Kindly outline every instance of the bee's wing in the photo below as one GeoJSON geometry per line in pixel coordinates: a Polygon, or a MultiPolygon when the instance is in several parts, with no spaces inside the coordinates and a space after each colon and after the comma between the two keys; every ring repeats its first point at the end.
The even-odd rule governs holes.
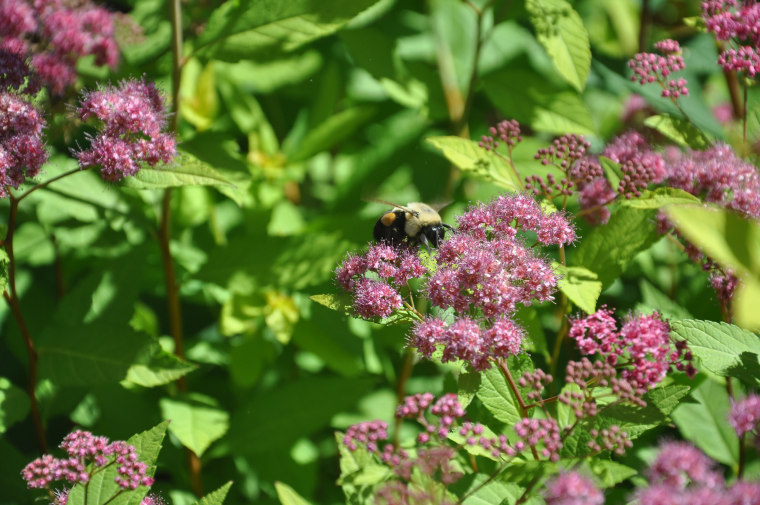
{"type": "Polygon", "coordinates": [[[373,202],[382,204],[389,205],[394,208],[399,208],[413,215],[417,215],[418,213],[402,205],[388,201],[380,199],[372,198],[365,198],[365,200],[373,202]]]}
{"type": "Polygon", "coordinates": [[[434,209],[437,212],[439,212],[453,203],[453,200],[448,201],[443,203],[437,202],[433,204],[430,204],[430,207],[434,209]]]}

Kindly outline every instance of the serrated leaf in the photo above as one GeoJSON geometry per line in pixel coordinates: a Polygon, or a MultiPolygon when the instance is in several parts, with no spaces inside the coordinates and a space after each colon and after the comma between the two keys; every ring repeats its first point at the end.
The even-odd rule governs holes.
{"type": "Polygon", "coordinates": [[[718,461],[733,467],[738,463],[739,445],[735,432],[727,421],[730,403],[725,387],[710,380],[704,380],[702,384],[691,392],[691,397],[697,402],[691,403],[682,403],[670,415],[677,425],[682,436],[693,443],[709,456],[718,461]]]}
{"type": "Polygon", "coordinates": [[[494,153],[478,146],[477,142],[459,137],[452,136],[432,137],[425,140],[442,151],[446,158],[463,171],[472,173],[510,191],[519,191],[522,187],[522,183],[506,160],[494,153]]]}
{"type": "Polygon", "coordinates": [[[596,312],[596,304],[602,290],[602,284],[595,273],[583,267],[567,267],[555,262],[552,266],[561,277],[558,284],[559,289],[577,306],[589,314],[596,312]]]}
{"type": "Polygon", "coordinates": [[[281,482],[277,481],[274,484],[279,500],[282,505],[311,505],[311,502],[305,499],[291,487],[281,482]]]}
{"type": "Polygon", "coordinates": [[[510,388],[506,379],[498,367],[494,366],[489,369],[481,373],[481,382],[477,394],[478,397],[486,408],[493,414],[495,418],[509,425],[517,423],[522,417],[519,405],[516,397],[510,388]]]}
{"type": "Polygon", "coordinates": [[[590,234],[580,243],[571,259],[575,265],[584,267],[596,273],[604,288],[610,285],[627,267],[636,255],[650,246],[659,238],[654,219],[654,212],[650,210],[642,210],[622,207],[613,213],[608,223],[592,230],[590,234]]]}
{"type": "Polygon", "coordinates": [[[225,434],[229,427],[229,413],[216,407],[216,402],[211,398],[196,394],[182,399],[164,398],[159,401],[163,417],[172,421],[169,427],[170,432],[176,436],[184,446],[188,448],[200,457],[211,444],[225,434]]]}
{"type": "Polygon", "coordinates": [[[633,208],[642,209],[657,209],[672,204],[699,204],[700,200],[693,195],[683,190],[677,188],[661,187],[652,191],[648,190],[642,191],[641,196],[628,199],[621,199],[621,205],[633,208]]]}
{"type": "Polygon", "coordinates": [[[648,117],[644,122],[645,125],[656,130],[668,138],[677,143],[695,150],[703,150],[710,146],[710,142],[701,131],[689,121],[664,114],[648,117]]]}
{"type": "Polygon", "coordinates": [[[574,11],[570,3],[563,0],[527,0],[526,7],[531,16],[531,20],[536,30],[538,41],[543,45],[561,76],[579,92],[583,90],[589,73],[591,61],[591,54],[588,34],[578,13],[574,11]]]}
{"type": "Polygon", "coordinates": [[[293,0],[286,2],[278,0],[244,0],[239,2],[229,2],[217,8],[212,14],[202,34],[196,42],[196,50],[206,57],[228,61],[236,61],[251,58],[254,54],[270,56],[279,52],[288,52],[293,51],[317,39],[334,33],[341,28],[352,18],[374,4],[378,0],[338,0],[327,2],[314,2],[306,0],[293,0]]]}
{"type": "Polygon", "coordinates": [[[724,322],[718,322],[698,320],[683,320],[671,322],[671,330],[676,336],[686,340],[692,353],[700,359],[702,365],[717,375],[726,376],[732,373],[732,369],[742,366],[742,353],[749,353],[760,356],[760,337],[752,332],[724,322]]]}
{"type": "Polygon", "coordinates": [[[196,365],[180,359],[173,354],[166,352],[157,344],[146,348],[144,352],[136,359],[136,363],[132,364],[127,372],[126,381],[132,384],[150,388],[170,383],[184,376],[197,368],[196,365]]]}
{"type": "Polygon", "coordinates": [[[623,176],[621,168],[619,163],[617,163],[611,159],[604,156],[599,156],[599,160],[611,188],[618,188],[620,181],[623,176]]]}
{"type": "Polygon", "coordinates": [[[141,190],[146,189],[160,189],[172,187],[200,185],[205,186],[219,186],[234,187],[236,186],[208,164],[185,152],[179,151],[173,162],[168,165],[151,167],[147,166],[141,168],[134,176],[123,179],[124,187],[141,190]]]}
{"type": "Polygon", "coordinates": [[[652,403],[656,407],[665,415],[669,415],[678,405],[681,399],[685,397],[689,392],[691,388],[685,385],[680,385],[674,384],[653,389],[647,393],[647,401],[652,403]]]}
{"type": "Polygon", "coordinates": [[[481,377],[479,372],[472,371],[470,372],[464,372],[460,373],[457,384],[458,384],[457,398],[463,408],[466,408],[471,402],[474,397],[475,397],[480,386],[481,377]]]}
{"type": "Polygon", "coordinates": [[[205,495],[204,497],[197,501],[194,505],[222,505],[231,487],[233,482],[231,480],[214,491],[205,495]]]}

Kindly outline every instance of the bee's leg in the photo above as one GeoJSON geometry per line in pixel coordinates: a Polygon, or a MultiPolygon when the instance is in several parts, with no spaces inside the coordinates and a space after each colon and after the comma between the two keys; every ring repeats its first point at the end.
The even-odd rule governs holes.
{"type": "Polygon", "coordinates": [[[425,246],[428,252],[429,253],[430,253],[430,249],[429,242],[425,234],[423,233],[422,232],[419,236],[420,238],[420,242],[422,242],[425,246]]]}

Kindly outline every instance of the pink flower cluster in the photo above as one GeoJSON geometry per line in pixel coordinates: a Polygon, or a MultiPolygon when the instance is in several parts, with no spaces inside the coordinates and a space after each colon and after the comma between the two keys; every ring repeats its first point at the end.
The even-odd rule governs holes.
{"type": "Polygon", "coordinates": [[[58,459],[47,453],[28,464],[21,473],[29,488],[48,488],[53,481],[65,480],[72,484],[88,482],[92,474],[98,469],[116,464],[118,476],[114,479],[122,489],[135,489],[140,486],[152,487],[154,480],[148,473],[148,466],[139,460],[135,447],[123,441],[110,442],[106,437],[96,436],[86,431],[76,430],[66,436],[60,446],[68,454],[68,458],[58,459]]]}
{"type": "Polygon", "coordinates": [[[416,251],[409,246],[397,247],[385,243],[372,245],[364,255],[348,255],[336,270],[336,281],[345,290],[352,293],[354,310],[360,316],[367,319],[388,317],[403,306],[403,301],[398,290],[406,286],[411,279],[422,277],[427,271],[422,265],[416,251]]]}
{"type": "Polygon", "coordinates": [[[490,151],[496,150],[499,145],[499,140],[505,144],[509,150],[522,140],[519,123],[513,119],[511,120],[504,120],[498,123],[495,127],[491,127],[489,130],[490,135],[483,135],[480,142],[478,144],[480,147],[490,151]]]}
{"type": "Polygon", "coordinates": [[[598,354],[609,364],[615,366],[625,366],[621,373],[621,377],[630,382],[637,394],[643,394],[661,381],[669,369],[674,368],[685,372],[692,378],[696,372],[691,362],[692,356],[684,341],[671,342],[669,324],[656,312],[648,316],[643,315],[629,316],[619,332],[615,320],[612,315],[612,310],[602,307],[599,311],[586,317],[573,320],[569,334],[576,342],[582,353],[586,355],[598,354]]]}
{"type": "MultiPolygon", "coordinates": [[[[63,488],[61,489],[56,489],[53,493],[53,500],[52,505],[67,505],[70,488],[63,488]]],[[[160,496],[153,493],[149,493],[144,497],[140,503],[140,505],[166,505],[165,500],[160,496]]]]}
{"type": "Polygon", "coordinates": [[[753,77],[760,72],[760,11],[760,4],[754,1],[737,2],[736,0],[710,0],[702,2],[702,14],[707,30],[715,35],[717,40],[728,41],[732,45],[720,54],[718,63],[727,71],[745,72],[748,76],[753,77]]]}
{"type": "Polygon", "coordinates": [[[687,83],[685,79],[668,79],[672,74],[686,68],[681,53],[681,48],[677,41],[670,39],[655,43],[655,47],[662,55],[651,53],[637,53],[627,64],[633,70],[632,81],[637,81],[642,84],[658,82],[663,89],[661,96],[675,100],[682,96],[688,95],[687,83]]]}
{"type": "Polygon", "coordinates": [[[689,151],[683,154],[674,156],[670,159],[667,168],[667,184],[703,198],[706,202],[713,203],[738,212],[750,218],[760,218],[760,174],[755,166],[739,158],[731,147],[725,144],[718,144],[705,151],[689,151]]]}
{"type": "Polygon", "coordinates": [[[592,480],[576,471],[570,471],[557,476],[547,483],[546,489],[543,495],[547,505],[603,505],[604,501],[604,495],[592,480]]]}
{"type": "Polygon", "coordinates": [[[755,394],[750,394],[745,399],[732,403],[728,418],[729,422],[736,432],[739,437],[743,436],[747,433],[757,430],[760,425],[760,396],[755,394]]]}
{"type": "Polygon", "coordinates": [[[23,55],[15,51],[0,46],[0,90],[7,91],[13,91],[33,95],[39,91],[41,85],[38,77],[31,68],[23,55]]]}
{"type": "Polygon", "coordinates": [[[119,58],[119,51],[114,36],[114,22],[112,13],[88,1],[66,2],[59,0],[38,1],[14,0],[0,0],[0,48],[9,50],[31,60],[33,68],[43,83],[54,95],[62,95],[76,80],[76,62],[80,57],[94,55],[96,65],[115,67],[119,58]]]}
{"type": "Polygon", "coordinates": [[[760,483],[738,481],[728,488],[723,477],[715,462],[687,442],[667,442],[660,445],[660,452],[649,468],[649,486],[636,492],[634,498],[639,505],[657,505],[665,503],[684,504],[746,505],[757,502],[757,497],[760,492],[760,483]]]}
{"type": "Polygon", "coordinates": [[[94,117],[98,122],[98,134],[91,138],[90,148],[75,153],[81,167],[99,166],[103,177],[107,180],[117,180],[136,174],[143,162],[153,167],[160,162],[169,163],[176,155],[176,140],[173,134],[165,133],[166,123],[166,115],[163,97],[154,84],[143,81],[130,80],[121,82],[119,87],[107,87],[85,94],[80,107],[76,111],[78,117],[84,121],[94,117]]]}
{"type": "Polygon", "coordinates": [[[661,183],[666,175],[665,161],[662,156],[650,149],[647,142],[640,133],[631,131],[616,138],[608,144],[602,154],[619,164],[623,175],[616,191],[629,199],[634,196],[639,197],[642,191],[651,183],[661,183]]]}
{"type": "Polygon", "coordinates": [[[48,156],[41,133],[45,127],[45,122],[40,112],[30,103],[26,101],[18,95],[6,92],[0,92],[0,198],[8,195],[8,187],[17,188],[26,178],[35,176],[46,161],[48,156]]]}

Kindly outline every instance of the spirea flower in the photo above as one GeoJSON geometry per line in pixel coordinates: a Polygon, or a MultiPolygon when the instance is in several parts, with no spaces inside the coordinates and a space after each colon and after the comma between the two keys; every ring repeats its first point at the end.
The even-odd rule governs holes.
{"type": "Polygon", "coordinates": [[[13,47],[23,52],[23,56],[30,59],[37,75],[53,95],[61,95],[76,81],[76,64],[79,58],[92,55],[97,66],[115,67],[119,58],[119,50],[115,40],[113,16],[109,11],[86,0],[74,2],[28,2],[21,0],[0,0],[0,38],[14,40],[13,47]]]}
{"type": "Polygon", "coordinates": [[[546,489],[543,495],[547,505],[602,505],[604,502],[604,496],[601,490],[594,484],[592,480],[575,471],[560,474],[547,483],[546,489]]]}
{"type": "Polygon", "coordinates": [[[522,388],[528,388],[529,390],[526,395],[527,399],[533,402],[541,402],[542,398],[542,394],[545,386],[553,381],[553,378],[551,374],[547,374],[540,368],[533,371],[525,372],[518,381],[518,385],[522,388]]]}
{"type": "Polygon", "coordinates": [[[688,95],[687,83],[685,79],[670,79],[671,74],[684,69],[685,65],[678,42],[669,39],[656,43],[655,48],[664,55],[649,53],[637,53],[627,64],[633,70],[632,81],[637,81],[641,84],[658,82],[663,89],[661,96],[675,100],[681,96],[688,95]]]}
{"type": "Polygon", "coordinates": [[[48,453],[28,464],[21,473],[29,488],[48,488],[53,481],[65,480],[72,484],[88,482],[93,474],[99,469],[112,464],[116,464],[117,476],[114,481],[123,489],[135,489],[140,486],[152,487],[154,480],[148,473],[149,468],[145,463],[140,461],[135,447],[123,441],[110,442],[107,438],[94,435],[88,431],[76,430],[65,437],[60,447],[66,451],[68,458],[56,458],[48,453]]]}
{"type": "Polygon", "coordinates": [[[35,176],[46,161],[48,156],[42,136],[45,123],[41,113],[30,103],[26,101],[18,95],[0,91],[0,197],[7,196],[7,187],[17,188],[26,178],[35,176]]]}
{"type": "Polygon", "coordinates": [[[754,394],[750,394],[743,400],[732,403],[728,418],[729,422],[736,432],[739,438],[749,432],[755,431],[760,423],[760,396],[754,394]]]}
{"type": "Polygon", "coordinates": [[[555,462],[559,460],[559,452],[562,448],[562,442],[556,420],[552,418],[545,419],[523,418],[514,426],[515,432],[520,440],[514,444],[514,448],[519,452],[529,448],[537,451],[537,454],[541,457],[555,462]]]}
{"type": "Polygon", "coordinates": [[[84,121],[94,117],[98,124],[98,132],[91,140],[90,148],[75,153],[82,169],[96,166],[100,167],[102,176],[107,180],[118,180],[135,174],[143,163],[153,166],[160,162],[168,163],[174,158],[176,151],[176,140],[172,134],[163,132],[166,126],[166,113],[162,95],[153,84],[142,81],[131,80],[122,82],[118,88],[111,86],[87,93],[83,97],[80,108],[76,112],[78,117],[84,121]]]}
{"type": "Polygon", "coordinates": [[[657,457],[651,464],[648,471],[651,484],[663,484],[674,487],[685,488],[691,484],[712,488],[722,486],[724,482],[722,475],[718,470],[716,463],[694,446],[686,442],[673,441],[660,444],[660,451],[657,457]]]}
{"type": "Polygon", "coordinates": [[[637,315],[628,317],[622,328],[618,331],[610,309],[603,307],[599,311],[584,318],[572,320],[569,336],[577,342],[582,353],[589,355],[598,354],[611,365],[624,365],[621,377],[630,382],[633,387],[642,394],[657,385],[664,377],[667,371],[672,368],[686,372],[691,378],[696,372],[691,363],[692,357],[685,343],[671,343],[669,324],[656,312],[651,315],[637,315]]]}
{"type": "Polygon", "coordinates": [[[755,166],[739,158],[731,147],[725,144],[718,144],[705,151],[690,151],[667,164],[667,184],[703,198],[706,202],[713,203],[738,212],[748,217],[756,218],[760,217],[760,174],[755,166]]]}
{"type": "Polygon", "coordinates": [[[368,421],[356,424],[349,427],[343,439],[343,443],[349,450],[353,451],[357,450],[360,443],[364,446],[371,452],[379,452],[378,442],[387,440],[388,436],[387,429],[387,423],[377,420],[373,421],[368,421]]]}
{"type": "Polygon", "coordinates": [[[606,178],[602,177],[598,177],[592,181],[582,185],[578,195],[579,199],[579,203],[584,217],[593,225],[604,224],[609,220],[611,214],[607,205],[614,200],[617,194],[611,187],[606,178]]]}
{"type": "Polygon", "coordinates": [[[40,88],[40,84],[38,76],[33,72],[23,54],[19,51],[6,47],[0,47],[0,90],[20,92],[32,95],[36,94],[40,88]]]}
{"type": "Polygon", "coordinates": [[[617,189],[618,193],[628,198],[640,196],[642,190],[646,189],[650,183],[659,183],[665,178],[666,174],[665,162],[661,155],[652,151],[647,142],[640,133],[631,131],[618,137],[608,144],[602,154],[620,164],[623,175],[617,189]]]}

